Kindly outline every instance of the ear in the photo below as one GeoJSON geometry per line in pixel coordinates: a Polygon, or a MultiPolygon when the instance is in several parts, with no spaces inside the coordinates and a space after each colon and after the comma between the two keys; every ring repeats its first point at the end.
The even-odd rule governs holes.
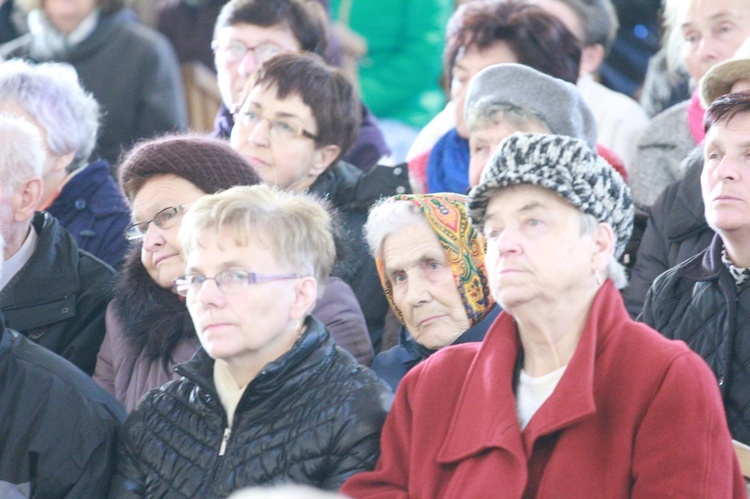
{"type": "Polygon", "coordinates": [[[614,256],[615,237],[612,227],[606,223],[600,222],[593,236],[594,246],[594,252],[592,256],[592,266],[594,270],[600,271],[604,271],[614,256]]]}
{"type": "Polygon", "coordinates": [[[314,150],[313,157],[314,162],[309,174],[315,178],[319,176],[330,166],[340,153],[340,147],[335,145],[325,145],[314,150]]]}
{"type": "Polygon", "coordinates": [[[308,276],[301,279],[295,286],[295,296],[290,315],[293,320],[300,321],[304,319],[314,308],[317,300],[318,286],[316,279],[310,276],[308,276]]]}
{"type": "Polygon", "coordinates": [[[582,48],[580,70],[581,74],[588,73],[595,74],[603,62],[605,55],[604,47],[600,44],[597,44],[588,46],[582,48]]]}
{"type": "Polygon", "coordinates": [[[13,196],[13,213],[15,222],[22,222],[31,218],[40,202],[42,193],[42,180],[37,177],[30,177],[21,183],[15,190],[13,196]]]}

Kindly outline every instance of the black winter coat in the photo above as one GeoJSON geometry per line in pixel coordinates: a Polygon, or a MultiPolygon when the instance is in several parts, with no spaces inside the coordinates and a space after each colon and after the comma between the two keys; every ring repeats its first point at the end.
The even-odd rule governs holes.
{"type": "Polygon", "coordinates": [[[289,482],[336,490],[353,474],[374,468],[379,452],[379,434],[392,399],[391,390],[369,369],[358,365],[351,355],[336,347],[323,324],[311,316],[307,320],[307,331],[287,353],[267,366],[248,384],[237,407],[231,429],[227,428],[227,417],[213,382],[213,361],[202,348],[188,363],[177,366],[177,370],[183,377],[147,394],[125,423],[118,453],[118,469],[112,485],[111,497],[171,497],[202,498],[225,497],[238,488],[255,485],[289,482]]]}
{"type": "Polygon", "coordinates": [[[30,259],[0,292],[0,306],[8,326],[70,361],[89,375],[93,374],[99,349],[105,333],[104,321],[106,308],[110,299],[116,273],[110,266],[79,248],[70,233],[60,226],[57,220],[47,213],[38,212],[34,215],[32,226],[38,236],[36,249],[30,259]]]}
{"type": "Polygon", "coordinates": [[[714,233],[705,220],[700,183],[700,177],[703,165],[702,146],[695,149],[687,159],[690,164],[683,179],[668,186],[657,199],[651,209],[647,227],[642,237],[638,251],[635,265],[631,274],[628,285],[622,292],[626,307],[632,318],[636,318],[640,314],[646,294],[656,278],[667,270],[696,255],[708,247],[713,237],[714,233]]]}
{"type": "Polygon", "coordinates": [[[116,428],[125,418],[124,409],[87,376],[64,359],[34,344],[15,331],[6,330],[0,314],[0,498],[29,497],[49,499],[64,498],[97,498],[106,497],[114,467],[116,443],[116,428]]]}
{"type": "Polygon", "coordinates": [[[665,273],[657,279],[647,296],[641,320],[669,338],[682,340],[693,350],[701,355],[714,372],[723,399],[730,430],[734,439],[750,445],[750,372],[747,367],[750,362],[750,281],[743,284],[738,293],[733,277],[721,260],[723,242],[717,234],[708,249],[665,273]]]}

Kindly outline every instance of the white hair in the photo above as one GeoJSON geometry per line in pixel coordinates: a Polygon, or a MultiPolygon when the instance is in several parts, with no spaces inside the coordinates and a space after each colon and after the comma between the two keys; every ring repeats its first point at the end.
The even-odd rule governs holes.
{"type": "MultiPolygon", "coordinates": [[[[627,285],[627,275],[624,267],[613,255],[605,270],[605,278],[610,278],[618,289],[624,289],[627,285]]],[[[581,213],[581,235],[592,234],[601,222],[591,215],[586,213],[581,213]]]]}
{"type": "Polygon", "coordinates": [[[27,120],[17,116],[0,113],[0,187],[5,194],[9,194],[24,181],[30,177],[41,177],[45,155],[41,136],[37,128],[27,120]]]}
{"type": "Polygon", "coordinates": [[[370,210],[364,229],[365,236],[372,256],[377,259],[382,259],[383,244],[387,236],[397,233],[417,223],[429,224],[427,220],[417,205],[408,201],[385,198],[374,205],[370,210]]]}

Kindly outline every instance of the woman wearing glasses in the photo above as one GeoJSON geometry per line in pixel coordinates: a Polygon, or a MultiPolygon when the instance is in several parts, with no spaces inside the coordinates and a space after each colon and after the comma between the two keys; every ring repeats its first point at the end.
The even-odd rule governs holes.
{"type": "MultiPolygon", "coordinates": [[[[133,222],[126,231],[126,236],[134,244],[122,267],[122,275],[106,314],[106,334],[97,358],[94,380],[123,404],[128,412],[132,411],[145,393],[177,377],[173,371],[175,364],[188,361],[200,346],[183,300],[173,290],[173,279],[184,273],[185,265],[177,235],[185,210],[203,196],[238,185],[258,184],[258,177],[243,158],[222,141],[194,136],[170,136],[141,143],[129,152],[120,166],[120,185],[131,206],[133,222]]],[[[334,279],[328,281],[327,292],[313,312],[329,329],[338,344],[368,365],[372,358],[372,350],[363,317],[352,291],[343,281],[334,279]]]]}
{"type": "Polygon", "coordinates": [[[373,468],[379,452],[379,433],[391,400],[390,390],[376,375],[336,347],[324,325],[310,314],[336,257],[329,214],[314,198],[259,185],[237,187],[196,201],[184,218],[178,238],[186,258],[186,274],[175,279],[175,288],[185,299],[202,347],[188,363],[177,366],[181,378],[149,393],[129,417],[123,429],[112,496],[147,496],[224,497],[239,488],[251,485],[292,482],[336,491],[350,475],[373,468]]]}

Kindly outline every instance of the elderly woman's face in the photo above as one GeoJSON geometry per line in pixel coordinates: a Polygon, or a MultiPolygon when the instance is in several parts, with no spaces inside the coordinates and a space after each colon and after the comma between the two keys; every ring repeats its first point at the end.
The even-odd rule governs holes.
{"type": "MultiPolygon", "coordinates": [[[[183,212],[175,215],[176,219],[167,227],[163,228],[152,222],[148,224],[141,251],[141,260],[144,267],[155,282],[165,288],[172,288],[174,279],[184,273],[185,263],[177,237],[183,212]]],[[[132,218],[134,223],[144,222],[152,220],[156,214],[166,209],[191,204],[207,194],[185,178],[170,174],[150,178],[135,195],[132,205],[132,218]]]]}
{"type": "Polygon", "coordinates": [[[594,274],[595,243],[593,236],[581,234],[581,212],[548,190],[533,185],[520,185],[503,189],[490,200],[487,208],[484,232],[487,242],[486,267],[493,297],[510,313],[515,313],[524,305],[531,305],[531,314],[540,307],[566,300],[574,300],[577,293],[596,285],[594,274]]]}
{"type": "Polygon", "coordinates": [[[45,0],[42,2],[44,12],[52,24],[65,34],[69,34],[78,27],[83,20],[98,6],[100,0],[45,0]]]}
{"type": "MultiPolygon", "coordinates": [[[[198,291],[188,293],[186,302],[202,346],[212,358],[240,362],[244,359],[261,357],[265,359],[277,358],[291,348],[297,338],[296,317],[292,317],[298,280],[277,280],[250,284],[237,292],[226,294],[218,288],[214,279],[205,281],[198,291]]],[[[246,244],[238,245],[232,232],[225,230],[215,235],[211,234],[187,256],[186,272],[212,278],[224,271],[239,270],[264,274],[288,274],[293,272],[278,263],[275,250],[264,243],[265,238],[262,234],[251,236],[246,244]]]]}
{"type": "Polygon", "coordinates": [[[387,236],[383,245],[383,256],[386,276],[392,286],[394,303],[404,317],[405,325],[416,342],[431,349],[437,349],[448,345],[469,328],[469,320],[453,276],[452,271],[437,237],[432,228],[425,222],[411,225],[399,232],[387,236]]]}

